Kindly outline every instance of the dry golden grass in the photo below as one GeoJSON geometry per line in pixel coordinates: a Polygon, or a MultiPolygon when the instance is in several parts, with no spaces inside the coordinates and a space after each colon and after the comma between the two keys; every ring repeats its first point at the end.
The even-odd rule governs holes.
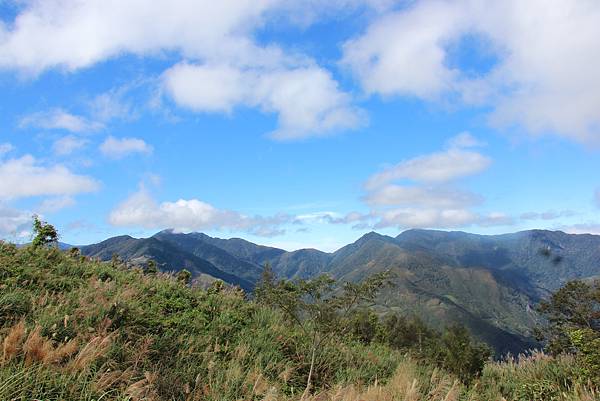
{"type": "Polygon", "coordinates": [[[119,386],[130,384],[133,379],[135,375],[135,370],[129,368],[124,371],[118,370],[107,370],[98,374],[94,382],[93,387],[96,392],[102,393],[107,390],[116,388],[119,386]]]}
{"type": "Polygon", "coordinates": [[[23,345],[24,360],[26,365],[30,365],[35,362],[42,362],[48,359],[53,350],[52,343],[44,338],[41,334],[41,326],[36,326],[30,333],[23,345]]]}
{"type": "Polygon", "coordinates": [[[154,384],[157,378],[157,373],[144,372],[144,378],[133,383],[126,388],[125,393],[130,399],[132,401],[159,401],[159,398],[154,389],[154,384]]]}
{"type": "Polygon", "coordinates": [[[101,356],[106,353],[111,345],[113,337],[110,333],[106,335],[101,335],[93,337],[77,354],[74,359],[69,362],[68,368],[73,371],[80,371],[86,369],[101,356]]]}
{"type": "Polygon", "coordinates": [[[336,388],[327,392],[323,392],[312,396],[306,401],[457,401],[462,388],[461,384],[457,381],[451,381],[448,386],[448,379],[442,380],[438,380],[439,374],[435,371],[429,381],[436,386],[427,394],[422,393],[426,390],[426,384],[421,382],[415,370],[415,365],[412,361],[408,360],[401,363],[393,377],[385,384],[374,383],[366,388],[360,388],[355,385],[349,385],[336,388]]]}
{"type": "Polygon", "coordinates": [[[24,340],[26,333],[26,329],[25,324],[23,320],[22,320],[11,328],[8,333],[3,342],[3,351],[2,364],[6,363],[10,361],[17,356],[21,349],[23,340],[24,340]]]}
{"type": "Polygon", "coordinates": [[[43,361],[45,363],[55,364],[59,364],[67,360],[77,352],[79,348],[79,342],[76,338],[61,344],[57,347],[51,350],[43,361]]]}

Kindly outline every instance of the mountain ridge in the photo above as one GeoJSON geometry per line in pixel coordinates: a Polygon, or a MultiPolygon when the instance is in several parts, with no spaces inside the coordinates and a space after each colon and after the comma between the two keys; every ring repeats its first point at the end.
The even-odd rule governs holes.
{"type": "Polygon", "coordinates": [[[491,344],[499,352],[519,352],[536,344],[531,331],[540,322],[533,306],[570,279],[589,279],[600,276],[600,236],[565,233],[561,231],[530,230],[498,235],[482,235],[463,232],[414,229],[405,231],[394,237],[372,232],[333,252],[324,252],[314,249],[302,249],[291,251],[255,244],[240,238],[226,239],[211,237],[203,233],[178,233],[172,230],[164,230],[148,238],[137,239],[129,236],[114,237],[99,243],[81,247],[83,254],[109,261],[113,252],[126,260],[143,265],[148,259],[155,259],[162,270],[178,270],[186,267],[198,279],[220,279],[250,292],[259,281],[265,264],[269,264],[276,275],[283,279],[309,279],[326,273],[339,282],[359,281],[374,273],[388,270],[393,273],[394,287],[381,292],[374,309],[382,313],[391,311],[422,316],[430,325],[441,327],[457,322],[465,325],[479,338],[491,344]]]}

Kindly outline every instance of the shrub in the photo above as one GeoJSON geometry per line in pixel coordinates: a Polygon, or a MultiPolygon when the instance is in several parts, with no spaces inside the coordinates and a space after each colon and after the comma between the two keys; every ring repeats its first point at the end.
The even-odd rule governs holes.
{"type": "Polygon", "coordinates": [[[18,290],[10,292],[2,292],[0,295],[0,327],[10,324],[15,321],[28,314],[32,307],[31,299],[28,293],[18,290]]]}

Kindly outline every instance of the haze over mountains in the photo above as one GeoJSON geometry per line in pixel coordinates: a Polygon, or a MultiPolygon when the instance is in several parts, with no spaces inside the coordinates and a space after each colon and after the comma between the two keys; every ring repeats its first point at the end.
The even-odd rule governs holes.
{"type": "Polygon", "coordinates": [[[395,237],[385,236],[372,232],[332,253],[311,249],[303,249],[290,252],[276,248],[258,245],[238,238],[228,239],[214,238],[201,233],[186,234],[165,230],[147,238],[138,239],[127,236],[114,237],[99,243],[80,247],[83,254],[108,261],[114,253],[130,263],[144,265],[149,258],[155,260],[162,271],[186,269],[203,282],[220,279],[250,292],[260,279],[263,266],[268,262],[280,279],[310,278],[320,274],[328,274],[339,281],[358,281],[375,272],[392,270],[395,284],[382,292],[375,307],[379,312],[394,311],[406,314],[416,314],[429,324],[439,327],[454,322],[459,322],[469,327],[476,336],[492,345],[499,352],[517,352],[535,345],[531,331],[539,320],[534,308],[540,299],[571,279],[589,279],[600,276],[600,236],[587,234],[577,235],[555,231],[535,230],[492,236],[428,230],[408,230],[395,237]]]}

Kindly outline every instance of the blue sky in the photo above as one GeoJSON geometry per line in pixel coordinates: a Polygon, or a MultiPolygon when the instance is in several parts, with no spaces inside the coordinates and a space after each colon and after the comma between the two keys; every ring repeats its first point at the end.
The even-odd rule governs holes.
{"type": "Polygon", "coordinates": [[[166,227],[225,237],[237,236],[289,249],[308,247],[333,250],[372,230],[391,235],[415,227],[498,234],[532,228],[599,233],[600,107],[600,4],[592,1],[575,0],[483,2],[467,1],[317,0],[302,3],[285,0],[164,1],[0,1],[0,236],[15,241],[28,241],[32,213],[56,225],[66,243],[85,244],[123,233],[144,237],[166,227]]]}

